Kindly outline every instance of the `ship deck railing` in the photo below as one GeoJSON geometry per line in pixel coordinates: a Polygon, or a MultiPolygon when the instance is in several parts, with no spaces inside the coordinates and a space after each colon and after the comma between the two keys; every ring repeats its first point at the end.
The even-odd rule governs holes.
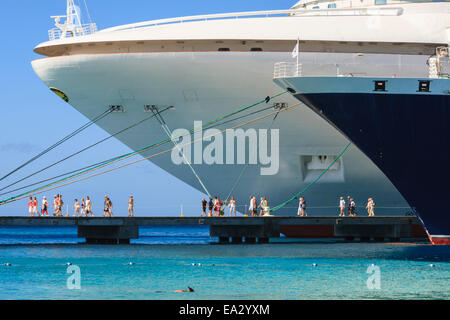
{"type": "Polygon", "coordinates": [[[277,62],[279,63],[275,63],[274,70],[274,77],[275,79],[279,78],[298,77],[302,76],[302,64],[298,64],[293,62],[277,62]]]}
{"type": "Polygon", "coordinates": [[[427,66],[411,68],[411,65],[393,64],[378,64],[374,63],[370,64],[370,71],[367,67],[367,64],[362,62],[356,63],[356,60],[351,63],[340,64],[338,63],[326,63],[306,64],[294,62],[278,62],[274,64],[273,79],[304,77],[348,77],[371,78],[381,77],[384,78],[413,78],[448,79],[450,66],[448,59],[441,62],[441,72],[431,72],[427,66]]]}
{"type": "Polygon", "coordinates": [[[403,14],[403,8],[399,7],[383,7],[381,5],[370,7],[340,8],[316,9],[298,9],[258,11],[219,14],[201,15],[181,17],[165,19],[154,20],[124,25],[101,30],[100,32],[108,32],[151,27],[168,24],[180,23],[201,21],[222,20],[231,19],[254,18],[292,17],[315,16],[397,16],[403,14]]]}
{"type": "Polygon", "coordinates": [[[94,23],[90,23],[88,24],[84,24],[78,27],[73,31],[64,31],[58,28],[54,28],[48,31],[50,41],[56,40],[64,38],[70,38],[74,37],[87,35],[95,33],[98,31],[97,25],[94,23]]]}

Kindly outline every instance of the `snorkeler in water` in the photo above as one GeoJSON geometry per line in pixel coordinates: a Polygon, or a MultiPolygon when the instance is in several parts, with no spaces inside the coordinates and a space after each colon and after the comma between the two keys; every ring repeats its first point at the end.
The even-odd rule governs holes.
{"type": "Polygon", "coordinates": [[[193,291],[195,290],[190,287],[189,286],[187,290],[176,290],[173,292],[178,293],[190,293],[195,292],[193,291]]]}
{"type": "MultiPolygon", "coordinates": [[[[171,291],[169,292],[180,293],[190,293],[194,292],[194,289],[190,287],[188,287],[187,290],[179,290],[171,291]]],[[[168,291],[154,291],[157,293],[168,293],[168,291]]]]}

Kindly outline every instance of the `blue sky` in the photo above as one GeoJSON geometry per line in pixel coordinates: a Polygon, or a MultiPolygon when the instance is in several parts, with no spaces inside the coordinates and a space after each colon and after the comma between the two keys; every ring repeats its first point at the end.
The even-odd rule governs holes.
{"type": "MultiPolygon", "coordinates": [[[[85,123],[86,119],[48,90],[33,72],[30,62],[40,57],[32,51],[36,45],[48,39],[47,31],[54,27],[50,15],[60,15],[65,13],[66,0],[33,1],[29,0],[3,0],[3,9],[0,13],[0,34],[3,44],[0,53],[1,68],[0,87],[1,92],[0,141],[0,176],[4,175],[85,123]]],[[[94,208],[98,216],[102,208],[102,198],[104,194],[110,195],[115,205],[117,215],[126,215],[126,203],[129,195],[133,194],[136,200],[136,210],[138,215],[179,215],[181,203],[185,209],[185,215],[197,215],[200,200],[203,194],[186,185],[149,162],[145,161],[136,165],[97,178],[48,192],[47,199],[57,193],[63,194],[66,204],[72,205],[74,199],[90,195],[94,202],[94,208]]],[[[202,14],[279,9],[286,9],[292,6],[295,1],[284,0],[272,1],[265,0],[189,1],[182,0],[162,1],[134,0],[122,1],[86,0],[91,18],[101,29],[118,25],[155,19],[202,14]]],[[[107,136],[103,130],[93,126],[83,133],[7,179],[0,182],[0,189],[12,182],[70,153],[107,136]]],[[[121,154],[131,151],[117,140],[112,139],[102,145],[25,182],[35,182],[42,179],[121,154]]],[[[0,206],[0,216],[15,215],[23,215],[27,214],[26,199],[4,206],[0,206]]],[[[0,195],[1,200],[10,195],[0,195]]],[[[83,18],[87,21],[85,8],[83,18]]],[[[84,6],[83,0],[78,1],[84,6]]],[[[37,197],[41,200],[42,194],[37,197]]]]}

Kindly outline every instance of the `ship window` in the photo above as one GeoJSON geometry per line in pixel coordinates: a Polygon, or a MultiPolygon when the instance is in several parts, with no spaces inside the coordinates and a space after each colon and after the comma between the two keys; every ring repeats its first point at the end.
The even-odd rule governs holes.
{"type": "Polygon", "coordinates": [[[328,4],[328,8],[336,8],[336,3],[332,3],[334,4],[328,4]]]}
{"type": "Polygon", "coordinates": [[[387,0],[375,0],[375,4],[378,5],[382,5],[387,3],[387,0]]]}
{"type": "Polygon", "coordinates": [[[374,91],[386,91],[386,81],[374,81],[374,87],[375,85],[374,91]]]}
{"type": "Polygon", "coordinates": [[[254,52],[259,51],[263,51],[263,49],[261,48],[251,48],[250,52],[251,51],[256,51],[254,52]]]}
{"type": "Polygon", "coordinates": [[[315,6],[313,7],[311,8],[313,9],[319,9],[319,6],[315,6]]]}
{"type": "Polygon", "coordinates": [[[218,51],[230,51],[230,48],[219,48],[218,51]]]}
{"type": "Polygon", "coordinates": [[[418,92],[430,92],[430,81],[425,81],[421,80],[420,82],[419,80],[419,88],[418,92]]]}

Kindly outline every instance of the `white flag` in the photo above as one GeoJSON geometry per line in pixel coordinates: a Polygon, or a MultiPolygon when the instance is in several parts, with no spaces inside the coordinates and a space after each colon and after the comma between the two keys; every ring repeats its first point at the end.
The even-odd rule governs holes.
{"type": "Polygon", "coordinates": [[[299,41],[298,41],[295,48],[294,49],[292,53],[292,57],[294,58],[298,57],[299,51],[299,41]]]}

